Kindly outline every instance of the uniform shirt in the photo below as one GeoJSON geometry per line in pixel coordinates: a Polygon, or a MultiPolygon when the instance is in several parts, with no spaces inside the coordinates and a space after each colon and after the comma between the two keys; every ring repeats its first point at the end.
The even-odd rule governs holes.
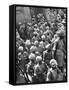
{"type": "Polygon", "coordinates": [[[27,65],[27,73],[31,76],[35,75],[34,74],[34,64],[30,61],[27,65]]]}
{"type": "Polygon", "coordinates": [[[63,40],[59,40],[57,43],[57,49],[63,50],[64,46],[63,40]]]}
{"type": "Polygon", "coordinates": [[[46,64],[43,62],[41,63],[43,64],[36,64],[34,67],[34,74],[38,76],[38,75],[45,74],[46,74],[48,69],[47,68],[46,64]]]}
{"type": "Polygon", "coordinates": [[[61,71],[57,69],[54,69],[50,68],[47,74],[47,78],[46,81],[62,81],[63,79],[63,75],[61,71]]]}
{"type": "Polygon", "coordinates": [[[41,64],[40,66],[39,64],[35,65],[35,67],[34,67],[34,78],[33,79],[35,80],[36,79],[36,81],[35,82],[44,82],[46,77],[47,67],[44,65],[44,63],[41,64]],[[36,78],[34,79],[34,78],[36,78]]]}
{"type": "Polygon", "coordinates": [[[57,79],[57,70],[55,69],[54,71],[51,67],[51,70],[50,68],[47,74],[47,81],[56,81],[57,79]]]}

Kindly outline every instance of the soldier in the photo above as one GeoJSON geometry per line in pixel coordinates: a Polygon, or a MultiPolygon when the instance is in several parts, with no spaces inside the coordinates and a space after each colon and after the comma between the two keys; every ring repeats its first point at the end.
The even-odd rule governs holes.
{"type": "Polygon", "coordinates": [[[53,34],[54,33],[50,30],[46,30],[48,31],[44,32],[45,37],[46,35],[46,39],[49,43],[51,41],[53,34]]]}
{"type": "Polygon", "coordinates": [[[48,71],[46,81],[62,81],[63,79],[63,75],[61,71],[58,67],[57,61],[55,59],[51,59],[50,62],[51,68],[48,69],[48,71]]]}
{"type": "Polygon", "coordinates": [[[31,45],[31,41],[30,40],[26,40],[25,43],[25,49],[29,54],[29,50],[31,45]]]}
{"type": "Polygon", "coordinates": [[[65,31],[63,29],[62,31],[58,31],[57,34],[59,37],[59,38],[56,44],[56,50],[55,55],[56,53],[55,58],[57,60],[59,68],[60,68],[63,73],[63,69],[65,62],[64,60],[65,56],[65,51],[64,44],[63,40],[65,35],[65,31]]]}
{"type": "Polygon", "coordinates": [[[44,46],[44,42],[42,41],[39,42],[38,50],[42,56],[43,58],[43,52],[45,48],[44,46]]]}
{"type": "Polygon", "coordinates": [[[44,62],[42,61],[42,57],[41,56],[37,56],[36,59],[36,63],[37,63],[34,67],[34,73],[33,82],[39,82],[37,83],[41,82],[45,82],[46,74],[47,72],[47,68],[44,62]]]}
{"type": "Polygon", "coordinates": [[[29,56],[29,60],[30,60],[28,64],[26,65],[27,67],[26,71],[27,70],[28,77],[31,84],[32,82],[32,78],[34,75],[34,66],[36,57],[35,54],[31,53],[29,56]]]}
{"type": "Polygon", "coordinates": [[[20,51],[18,54],[18,58],[16,62],[16,69],[19,70],[20,74],[18,78],[19,78],[23,79],[20,81],[24,80],[26,83],[28,81],[27,76],[26,69],[26,65],[29,61],[28,57],[28,53],[26,52],[23,53],[23,55],[20,51]]]}
{"type": "Polygon", "coordinates": [[[27,36],[27,34],[26,23],[22,23],[24,24],[20,25],[20,28],[18,30],[19,33],[21,38],[25,40],[26,40],[27,36]]]}
{"type": "Polygon", "coordinates": [[[38,50],[36,46],[34,46],[34,45],[30,47],[30,53],[34,53],[38,50]]]}

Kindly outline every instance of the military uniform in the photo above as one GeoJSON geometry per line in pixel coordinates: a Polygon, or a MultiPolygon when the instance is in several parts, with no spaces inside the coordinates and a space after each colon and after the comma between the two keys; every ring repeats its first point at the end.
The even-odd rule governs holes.
{"type": "Polygon", "coordinates": [[[57,69],[54,69],[50,68],[47,74],[47,78],[46,81],[62,81],[63,79],[63,75],[61,71],[57,69]]]}
{"type": "Polygon", "coordinates": [[[47,67],[43,61],[42,64],[36,64],[34,67],[34,76],[33,81],[35,77],[35,81],[33,82],[45,82],[45,80],[47,72],[47,67]]]}

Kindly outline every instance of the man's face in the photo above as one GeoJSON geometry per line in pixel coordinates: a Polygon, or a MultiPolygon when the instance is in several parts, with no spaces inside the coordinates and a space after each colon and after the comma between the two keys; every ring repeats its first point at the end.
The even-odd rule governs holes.
{"type": "Polygon", "coordinates": [[[56,64],[54,62],[51,64],[52,68],[56,68],[56,64]]]}
{"type": "Polygon", "coordinates": [[[61,16],[59,15],[57,15],[57,21],[60,22],[61,22],[61,16]]]}
{"type": "Polygon", "coordinates": [[[50,40],[52,39],[52,37],[51,33],[47,33],[46,37],[50,40]]]}
{"type": "Polygon", "coordinates": [[[21,53],[19,53],[18,56],[19,62],[21,59],[21,53]]]}
{"type": "Polygon", "coordinates": [[[25,53],[23,55],[25,59],[27,56],[27,54],[25,53]]]}

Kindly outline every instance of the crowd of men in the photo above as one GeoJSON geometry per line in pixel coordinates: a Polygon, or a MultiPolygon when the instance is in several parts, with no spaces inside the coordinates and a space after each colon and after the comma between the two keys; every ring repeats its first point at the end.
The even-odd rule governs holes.
{"type": "Polygon", "coordinates": [[[39,13],[35,16],[34,14],[32,17],[32,18],[31,22],[25,22],[23,23],[19,22],[16,26],[16,78],[17,82],[26,83],[39,83],[46,82],[61,81],[65,81],[66,79],[66,48],[66,13],[65,9],[61,9],[57,10],[51,12],[55,13],[56,11],[56,20],[55,18],[54,22],[49,23],[47,19],[45,17],[43,13],[39,13]]]}

